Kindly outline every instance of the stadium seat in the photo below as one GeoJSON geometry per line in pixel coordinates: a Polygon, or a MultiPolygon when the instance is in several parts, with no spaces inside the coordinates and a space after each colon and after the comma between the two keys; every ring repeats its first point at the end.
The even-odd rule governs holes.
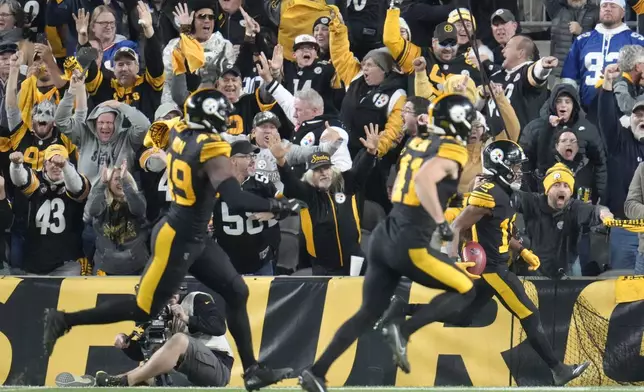
{"type": "Polygon", "coordinates": [[[312,268],[304,268],[293,273],[291,276],[311,276],[313,275],[312,270],[312,268]]]}
{"type": "Polygon", "coordinates": [[[598,275],[598,278],[613,278],[617,277],[622,276],[634,275],[634,270],[630,269],[617,269],[613,270],[609,270],[598,275]]]}
{"type": "Polygon", "coordinates": [[[290,271],[295,271],[298,262],[299,254],[299,237],[298,233],[293,233],[282,229],[280,224],[281,232],[281,238],[278,256],[277,267],[280,269],[290,271]]]}

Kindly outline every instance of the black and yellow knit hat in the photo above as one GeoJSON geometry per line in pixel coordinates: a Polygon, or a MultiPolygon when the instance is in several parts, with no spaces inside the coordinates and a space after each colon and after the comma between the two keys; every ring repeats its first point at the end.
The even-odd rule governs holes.
{"type": "Polygon", "coordinates": [[[547,170],[546,175],[543,181],[546,195],[550,188],[556,183],[562,182],[568,184],[571,190],[574,189],[574,184],[575,182],[573,172],[565,165],[561,163],[557,163],[547,170]]]}

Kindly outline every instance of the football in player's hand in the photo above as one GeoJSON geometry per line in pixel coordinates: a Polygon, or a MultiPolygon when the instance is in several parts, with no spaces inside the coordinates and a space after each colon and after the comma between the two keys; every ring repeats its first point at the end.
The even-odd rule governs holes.
{"type": "Polygon", "coordinates": [[[485,269],[486,263],[486,255],[484,250],[482,246],[477,242],[473,241],[468,241],[463,249],[462,261],[467,262],[472,262],[476,263],[476,265],[467,269],[467,271],[475,275],[481,275],[485,269]]]}

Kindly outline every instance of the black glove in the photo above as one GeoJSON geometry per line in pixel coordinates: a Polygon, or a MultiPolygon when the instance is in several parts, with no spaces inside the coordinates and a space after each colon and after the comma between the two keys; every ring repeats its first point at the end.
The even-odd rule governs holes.
{"type": "Polygon", "coordinates": [[[269,199],[270,203],[270,208],[269,212],[273,213],[275,215],[275,219],[280,220],[285,218],[291,215],[296,215],[302,207],[300,202],[294,199],[269,199]]]}
{"type": "Polygon", "coordinates": [[[446,241],[448,242],[453,240],[453,233],[448,222],[444,221],[438,225],[438,231],[442,241],[446,241]]]}

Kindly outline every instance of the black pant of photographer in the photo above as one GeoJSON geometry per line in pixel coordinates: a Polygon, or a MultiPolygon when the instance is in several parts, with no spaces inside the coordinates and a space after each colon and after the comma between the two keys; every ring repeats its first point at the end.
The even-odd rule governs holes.
{"type": "Polygon", "coordinates": [[[134,386],[145,382],[150,379],[163,374],[170,373],[174,368],[179,373],[184,374],[192,386],[213,387],[222,387],[227,385],[230,379],[232,360],[227,364],[200,341],[183,333],[178,333],[173,336],[141,366],[119,377],[108,376],[111,380],[97,378],[97,385],[102,386],[114,386],[115,381],[121,381],[122,377],[127,376],[127,385],[122,381],[120,385],[134,386]]]}

